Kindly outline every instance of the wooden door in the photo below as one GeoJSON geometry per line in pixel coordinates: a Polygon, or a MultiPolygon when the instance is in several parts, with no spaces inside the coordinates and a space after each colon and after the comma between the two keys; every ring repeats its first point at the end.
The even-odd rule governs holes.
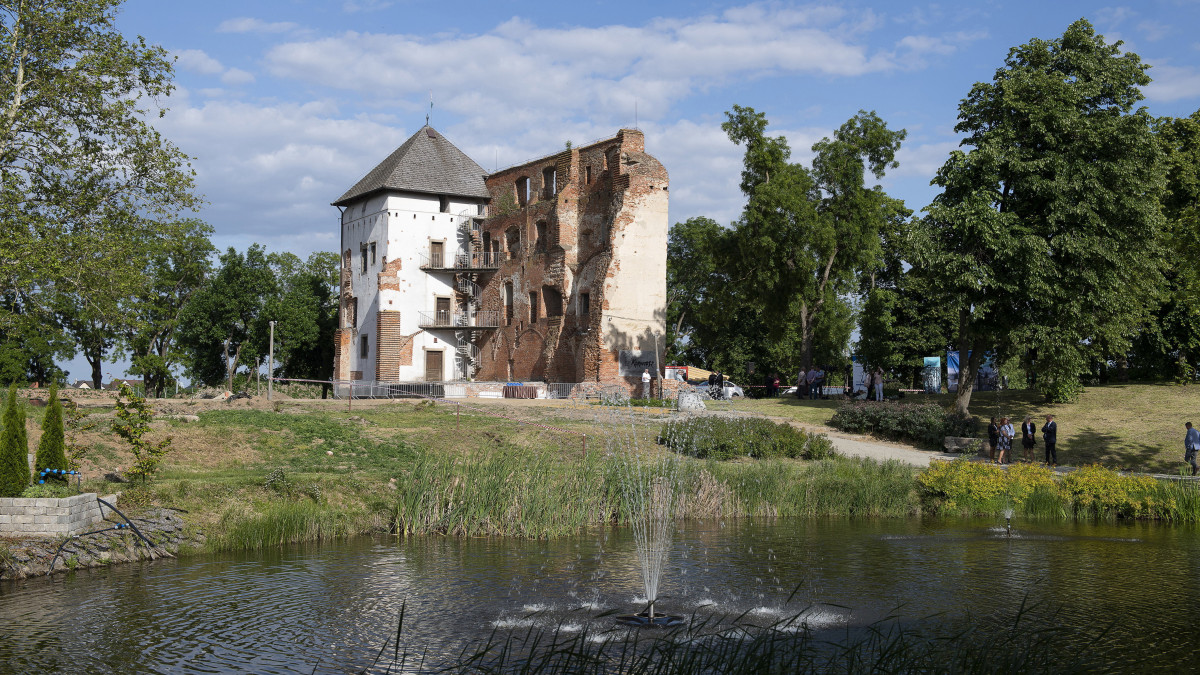
{"type": "Polygon", "coordinates": [[[425,378],[426,382],[439,382],[443,380],[443,351],[426,351],[425,378]]]}
{"type": "Polygon", "coordinates": [[[447,297],[437,297],[435,309],[436,311],[436,325],[451,325],[451,299],[447,297]]]}
{"type": "Polygon", "coordinates": [[[444,262],[444,242],[430,242],[430,267],[440,268],[445,267],[444,262]]]}

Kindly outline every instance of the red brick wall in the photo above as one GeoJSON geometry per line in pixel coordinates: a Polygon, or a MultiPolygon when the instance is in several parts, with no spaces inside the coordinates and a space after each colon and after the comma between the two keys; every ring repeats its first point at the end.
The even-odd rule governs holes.
{"type": "MultiPolygon", "coordinates": [[[[618,375],[617,355],[602,347],[603,312],[607,308],[603,294],[605,280],[620,272],[612,268],[611,241],[614,236],[638,234],[624,231],[633,222],[631,214],[619,215],[632,185],[639,186],[647,181],[631,181],[629,173],[662,166],[655,161],[622,166],[621,157],[644,152],[644,137],[639,130],[621,130],[615,137],[586,146],[571,149],[493,174],[486,179],[493,196],[491,217],[482,226],[492,240],[504,241],[506,231],[515,227],[521,234],[520,255],[506,262],[484,284],[482,309],[504,312],[503,291],[505,282],[513,283],[514,321],[482,340],[482,360],[476,375],[479,379],[507,380],[510,359],[513,367],[511,379],[561,381],[626,381],[618,375]],[[500,204],[516,205],[515,188],[518,178],[530,179],[530,203],[499,214],[500,204]],[[552,287],[562,296],[563,316],[547,317],[543,288],[552,287]],[[548,197],[544,194],[544,169],[555,167],[558,193],[548,197]],[[547,223],[546,251],[535,251],[538,221],[547,223]],[[530,322],[529,292],[537,292],[542,315],[530,322]],[[590,312],[580,316],[577,295],[582,290],[590,294],[590,312]]],[[[666,189],[666,175],[650,177],[662,189],[666,189]]]]}

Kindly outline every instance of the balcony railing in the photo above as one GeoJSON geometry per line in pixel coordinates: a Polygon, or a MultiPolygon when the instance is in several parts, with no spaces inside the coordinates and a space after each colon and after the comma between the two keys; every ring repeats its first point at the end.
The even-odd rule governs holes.
{"type": "Polygon", "coordinates": [[[500,324],[500,312],[488,310],[468,313],[459,311],[427,311],[419,312],[419,326],[423,328],[498,328],[500,324]]]}
{"type": "Polygon", "coordinates": [[[420,262],[419,268],[424,269],[453,270],[467,270],[498,269],[505,258],[503,253],[497,252],[470,252],[472,253],[442,254],[419,253],[420,262]]]}

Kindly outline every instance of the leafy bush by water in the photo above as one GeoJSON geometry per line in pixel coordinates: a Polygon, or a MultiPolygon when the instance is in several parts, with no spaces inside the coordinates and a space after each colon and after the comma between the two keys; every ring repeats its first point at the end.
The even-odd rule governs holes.
{"type": "Polygon", "coordinates": [[[790,425],[777,423],[761,418],[734,418],[711,416],[700,416],[671,421],[664,426],[659,437],[659,442],[683,454],[703,459],[727,460],[739,457],[766,458],[821,459],[832,457],[836,454],[832,444],[827,437],[802,431],[790,425]]]}
{"type": "Polygon", "coordinates": [[[840,405],[830,421],[830,425],[840,430],[855,433],[867,433],[892,440],[909,441],[922,446],[940,448],[946,436],[958,437],[969,436],[974,432],[974,423],[970,417],[948,411],[935,404],[902,404],[886,402],[850,402],[840,405]]]}
{"type": "Polygon", "coordinates": [[[928,510],[946,515],[1000,515],[1007,507],[1031,518],[1095,517],[1100,518],[1137,518],[1181,522],[1200,522],[1200,488],[1195,483],[1182,481],[1162,481],[1146,476],[1124,475],[1100,466],[1085,466],[1058,479],[1047,467],[1029,464],[1013,464],[1006,471],[996,466],[964,459],[951,462],[935,462],[917,478],[922,503],[928,510]]]}

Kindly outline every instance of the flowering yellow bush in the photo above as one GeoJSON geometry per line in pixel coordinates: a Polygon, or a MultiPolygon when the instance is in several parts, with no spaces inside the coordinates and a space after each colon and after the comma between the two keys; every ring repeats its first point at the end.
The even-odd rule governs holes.
{"type": "Polygon", "coordinates": [[[1039,488],[1044,488],[1052,492],[1057,492],[1058,485],[1055,479],[1054,474],[1048,467],[1032,464],[1011,464],[1007,472],[1007,492],[1015,504],[1022,504],[1029,495],[1039,488]]]}
{"type": "Polygon", "coordinates": [[[1007,477],[1004,471],[995,466],[960,458],[949,462],[934,462],[916,478],[923,497],[932,502],[935,509],[945,512],[977,511],[986,506],[988,502],[1006,494],[1007,477]]]}
{"type": "Polygon", "coordinates": [[[1119,516],[1134,517],[1156,515],[1157,506],[1166,506],[1157,504],[1158,481],[1148,476],[1124,476],[1098,465],[1089,465],[1081,468],[1065,476],[1061,482],[1060,489],[1078,510],[1092,511],[1098,514],[1109,511],[1119,516]]]}

